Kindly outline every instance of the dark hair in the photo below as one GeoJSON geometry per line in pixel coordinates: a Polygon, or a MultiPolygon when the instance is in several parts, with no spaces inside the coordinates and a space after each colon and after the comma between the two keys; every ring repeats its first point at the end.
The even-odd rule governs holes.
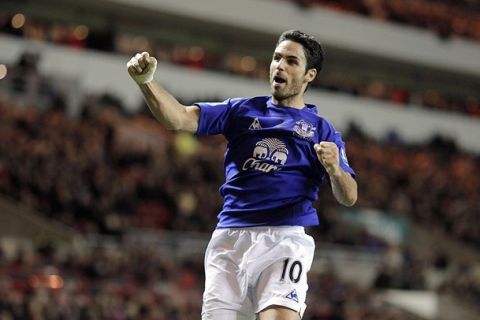
{"type": "Polygon", "coordinates": [[[321,70],[323,65],[324,57],[324,52],[322,48],[320,43],[312,36],[298,30],[288,30],[281,34],[277,42],[277,46],[282,42],[288,40],[296,42],[302,45],[303,47],[307,63],[305,72],[314,67],[317,71],[317,75],[321,70]]]}

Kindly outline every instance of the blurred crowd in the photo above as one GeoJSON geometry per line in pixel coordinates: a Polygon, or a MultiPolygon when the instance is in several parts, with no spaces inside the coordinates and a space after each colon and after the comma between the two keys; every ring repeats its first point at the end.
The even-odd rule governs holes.
{"type": "Polygon", "coordinates": [[[118,114],[108,100],[91,98],[86,101],[88,107],[80,119],[69,118],[60,110],[41,111],[33,107],[21,109],[3,100],[1,104],[0,147],[1,151],[0,170],[2,192],[85,232],[114,232],[130,225],[148,226],[158,228],[205,231],[214,228],[215,214],[220,207],[220,199],[216,192],[204,192],[204,190],[217,190],[221,180],[222,150],[212,142],[200,144],[192,140],[198,148],[195,155],[181,154],[175,148],[185,142],[175,142],[182,138],[164,133],[150,118],[140,116],[130,120],[118,114]],[[97,116],[93,110],[97,107],[102,109],[97,116]],[[190,165],[189,171],[185,171],[185,165],[190,165]]]}
{"type": "MultiPolygon", "coordinates": [[[[133,227],[161,230],[212,231],[222,202],[217,190],[223,181],[223,154],[226,142],[220,137],[198,138],[185,133],[174,133],[162,130],[145,106],[139,114],[126,114],[120,101],[110,96],[86,96],[80,117],[70,117],[66,114],[60,96],[57,104],[45,109],[32,105],[18,105],[9,97],[0,95],[0,193],[25,204],[84,233],[104,233],[121,239],[125,231],[133,227]]],[[[33,253],[19,249],[15,255],[0,253],[0,319],[198,319],[203,281],[202,261],[198,258],[176,261],[153,246],[144,248],[84,248],[80,251],[47,245],[40,247],[33,253]]],[[[345,131],[349,160],[358,173],[359,195],[358,208],[379,208],[388,214],[401,214],[432,228],[443,229],[453,236],[479,246],[480,237],[477,213],[480,209],[478,200],[480,157],[457,150],[455,144],[446,138],[436,137],[430,143],[421,145],[405,145],[393,132],[381,140],[375,140],[365,135],[360,128],[353,124],[345,131]]],[[[364,319],[407,320],[416,319],[396,309],[377,304],[374,298],[377,288],[420,289],[430,288],[426,270],[442,274],[442,281],[434,287],[442,292],[453,294],[474,304],[480,299],[480,280],[474,266],[468,265],[452,268],[452,261],[440,252],[420,259],[403,249],[395,248],[362,229],[357,229],[338,218],[336,202],[326,187],[317,204],[322,225],[308,230],[317,241],[352,246],[360,246],[367,251],[385,251],[390,258],[379,269],[370,289],[344,282],[329,268],[311,275],[309,308],[305,319],[326,320],[357,320],[364,319]]]]}
{"type": "MultiPolygon", "coordinates": [[[[184,320],[199,319],[204,279],[202,254],[185,258],[177,259],[167,252],[154,245],[131,246],[125,243],[114,247],[101,245],[53,245],[45,243],[31,249],[21,245],[2,251],[0,245],[0,318],[4,320],[17,319],[92,319],[113,319],[118,320],[129,319],[184,320]]],[[[304,320],[418,320],[413,316],[405,313],[394,307],[375,302],[376,289],[361,288],[357,285],[341,280],[330,267],[322,271],[310,271],[309,276],[308,306],[304,320]]]]}
{"type": "MultiPolygon", "coordinates": [[[[144,106],[142,114],[124,116],[118,102],[108,97],[86,97],[82,114],[79,118],[68,117],[62,109],[40,110],[34,106],[17,107],[10,99],[0,99],[0,192],[85,232],[118,233],[132,225],[191,231],[208,231],[213,230],[222,202],[217,190],[224,181],[223,157],[226,141],[221,137],[197,138],[186,133],[177,134],[162,130],[144,106]]],[[[416,146],[403,144],[401,138],[392,133],[380,142],[365,135],[360,128],[353,124],[344,132],[350,161],[358,173],[359,197],[357,208],[377,208],[390,213],[399,213],[426,225],[441,229],[455,237],[480,246],[480,227],[477,214],[480,210],[479,194],[480,186],[480,156],[461,152],[448,138],[434,137],[430,143],[416,146]]],[[[324,223],[318,231],[320,237],[332,242],[359,242],[383,246],[364,234],[345,231],[328,208],[337,206],[327,187],[317,203],[320,217],[324,223]]]]}
{"type": "Polygon", "coordinates": [[[480,155],[466,153],[458,150],[454,142],[447,137],[435,136],[428,143],[416,145],[409,145],[402,143],[401,139],[394,133],[389,134],[381,141],[376,141],[364,135],[358,127],[352,125],[346,133],[347,149],[352,166],[360,173],[357,179],[359,186],[359,207],[376,208],[390,212],[402,213],[425,225],[432,227],[437,227],[458,238],[476,245],[480,246],[480,229],[477,222],[480,209],[479,193],[480,183],[480,155]]]}
{"type": "MultiPolygon", "coordinates": [[[[114,242],[98,239],[94,241],[76,240],[72,242],[31,241],[10,239],[0,239],[0,316],[1,320],[20,319],[128,319],[187,320],[199,318],[204,280],[202,251],[187,255],[178,255],[178,250],[171,246],[159,245],[153,242],[119,241],[114,242]]],[[[341,278],[333,266],[326,263],[324,267],[312,269],[309,273],[308,307],[304,319],[311,320],[420,320],[416,316],[384,303],[380,299],[383,289],[395,288],[421,290],[426,288],[424,275],[444,273],[442,284],[430,289],[442,293],[451,293],[475,305],[480,297],[480,278],[469,267],[453,268],[450,262],[437,255],[437,259],[422,258],[420,268],[410,268],[417,263],[407,262],[395,275],[382,268],[372,283],[362,286],[341,278]],[[398,282],[393,284],[387,281],[398,282]]],[[[417,259],[411,257],[406,260],[417,259]]]]}
{"type": "Polygon", "coordinates": [[[131,319],[184,320],[199,319],[203,286],[203,262],[201,258],[188,260],[177,261],[161,252],[153,246],[140,248],[122,247],[115,248],[97,247],[55,247],[48,245],[42,245],[33,252],[24,250],[20,245],[18,251],[8,256],[0,251],[0,316],[1,320],[20,319],[50,320],[63,319],[110,319],[114,320],[131,319]]]}
{"type": "MultiPolygon", "coordinates": [[[[73,118],[67,115],[65,96],[44,77],[40,87],[47,100],[19,106],[12,98],[0,94],[0,193],[29,206],[84,233],[99,233],[112,235],[120,239],[127,229],[134,227],[155,229],[205,232],[213,230],[222,201],[217,191],[224,179],[222,158],[227,143],[220,137],[198,138],[185,133],[163,131],[144,106],[139,114],[127,114],[121,102],[111,95],[84,97],[80,116],[73,118]]],[[[200,257],[176,260],[154,246],[109,248],[84,246],[75,248],[46,244],[29,251],[18,247],[13,254],[0,251],[0,319],[199,319],[203,286],[203,263],[200,257]]],[[[372,139],[353,123],[344,133],[350,162],[358,174],[359,194],[358,208],[377,208],[388,214],[405,216],[431,228],[438,228],[456,238],[480,247],[480,226],[477,221],[480,210],[480,156],[459,151],[454,142],[438,135],[422,145],[408,145],[394,131],[380,139],[372,139]]],[[[417,320],[412,316],[374,301],[375,290],[384,288],[421,289],[430,288],[427,272],[442,274],[442,281],[433,287],[441,292],[450,293],[478,305],[480,298],[480,276],[473,265],[452,266],[452,261],[438,252],[432,257],[419,259],[402,249],[394,254],[401,263],[382,265],[369,290],[341,280],[332,268],[311,273],[308,308],[304,320],[417,320]]],[[[253,77],[268,77],[268,67],[261,65],[251,65],[232,53],[224,57],[210,56],[201,48],[164,47],[126,35],[103,34],[79,39],[77,29],[31,21],[22,30],[7,28],[6,16],[0,15],[1,32],[13,32],[30,38],[47,40],[81,48],[92,48],[131,54],[140,48],[154,49],[160,59],[199,68],[210,68],[253,77]]],[[[388,100],[404,105],[415,100],[426,106],[480,116],[480,104],[476,98],[453,99],[433,90],[421,93],[391,87],[379,81],[366,83],[344,74],[326,74],[316,85],[320,88],[388,100]]],[[[361,246],[371,251],[392,249],[385,241],[338,219],[336,202],[326,186],[316,205],[322,225],[309,231],[317,241],[345,245],[361,246]]],[[[397,1],[321,1],[300,1],[304,5],[327,5],[380,18],[416,24],[400,14],[413,7],[428,6],[451,9],[449,19],[463,19],[464,1],[404,1],[405,7],[397,1]]],[[[26,81],[38,81],[35,57],[23,56],[18,66],[21,76],[13,81],[13,92],[25,96],[26,81]]],[[[426,25],[433,26],[443,11],[437,9],[426,25]]],[[[478,8],[472,14],[478,22],[478,8]]],[[[416,21],[417,14],[408,18],[416,21]]]]}
{"type": "MultiPolygon", "coordinates": [[[[36,41],[46,41],[68,46],[79,49],[94,49],[131,55],[144,51],[148,51],[154,55],[161,61],[177,64],[197,69],[206,69],[253,78],[268,79],[269,73],[269,56],[265,56],[261,59],[231,50],[224,50],[225,46],[219,51],[214,51],[194,44],[194,39],[191,45],[174,43],[170,40],[160,41],[138,35],[117,31],[113,27],[99,30],[83,25],[46,21],[24,16],[20,27],[12,27],[15,17],[0,13],[0,32],[23,37],[36,41]]],[[[411,85],[399,84],[395,81],[362,76],[350,70],[330,68],[322,73],[311,85],[317,88],[357,96],[361,96],[391,102],[400,107],[405,107],[413,105],[439,110],[457,112],[476,117],[480,117],[480,99],[478,95],[462,95],[444,91],[433,86],[421,90],[414,81],[422,81],[422,88],[428,80],[412,80],[411,85]]]]}
{"type": "Polygon", "coordinates": [[[302,8],[326,7],[342,11],[364,15],[373,19],[390,21],[427,29],[433,31],[443,38],[447,38],[452,35],[455,35],[476,40],[480,40],[480,5],[477,1],[461,0],[443,0],[439,1],[421,0],[288,0],[297,4],[302,8]]]}

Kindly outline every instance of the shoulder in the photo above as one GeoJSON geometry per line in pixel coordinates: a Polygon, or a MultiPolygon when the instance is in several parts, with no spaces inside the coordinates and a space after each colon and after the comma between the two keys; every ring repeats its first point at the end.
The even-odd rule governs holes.
{"type": "Polygon", "coordinates": [[[233,98],[229,99],[232,106],[250,106],[254,107],[261,106],[265,106],[267,103],[270,97],[268,96],[257,96],[253,97],[248,97],[250,98],[241,97],[233,98]]]}
{"type": "Polygon", "coordinates": [[[312,114],[315,120],[316,124],[316,128],[318,133],[321,140],[330,140],[334,138],[336,136],[341,134],[334,126],[331,121],[322,116],[317,113],[316,107],[314,113],[312,110],[312,114]]]}
{"type": "Polygon", "coordinates": [[[321,115],[319,114],[317,106],[312,104],[305,104],[306,107],[301,111],[303,111],[303,115],[308,115],[308,117],[311,121],[315,122],[316,125],[319,130],[331,130],[335,131],[335,130],[331,122],[327,119],[321,115]]]}

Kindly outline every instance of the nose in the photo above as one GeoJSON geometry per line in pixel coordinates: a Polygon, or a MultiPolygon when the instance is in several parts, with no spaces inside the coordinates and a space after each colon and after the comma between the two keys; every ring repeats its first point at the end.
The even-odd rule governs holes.
{"type": "Polygon", "coordinates": [[[279,60],[277,64],[277,69],[282,70],[282,72],[285,68],[284,69],[285,62],[285,58],[284,60],[283,58],[279,60]]]}

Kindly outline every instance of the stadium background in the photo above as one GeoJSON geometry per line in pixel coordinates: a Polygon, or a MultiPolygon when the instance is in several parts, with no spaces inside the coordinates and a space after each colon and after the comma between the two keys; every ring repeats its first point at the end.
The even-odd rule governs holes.
{"type": "Polygon", "coordinates": [[[344,132],[350,161],[358,173],[359,202],[352,210],[339,207],[328,192],[323,192],[318,205],[322,226],[310,230],[317,242],[316,260],[309,275],[310,286],[306,319],[336,320],[379,319],[478,319],[480,315],[480,28],[480,6],[477,1],[377,0],[243,0],[190,0],[4,1],[0,5],[0,319],[199,319],[203,281],[203,252],[221,203],[217,190],[223,179],[222,164],[225,141],[218,137],[198,139],[190,135],[166,132],[153,120],[124,68],[131,54],[146,50],[160,59],[156,77],[185,103],[268,93],[268,65],[278,33],[295,27],[318,37],[327,51],[325,68],[306,97],[308,102],[318,104],[322,113],[344,132]]]}

